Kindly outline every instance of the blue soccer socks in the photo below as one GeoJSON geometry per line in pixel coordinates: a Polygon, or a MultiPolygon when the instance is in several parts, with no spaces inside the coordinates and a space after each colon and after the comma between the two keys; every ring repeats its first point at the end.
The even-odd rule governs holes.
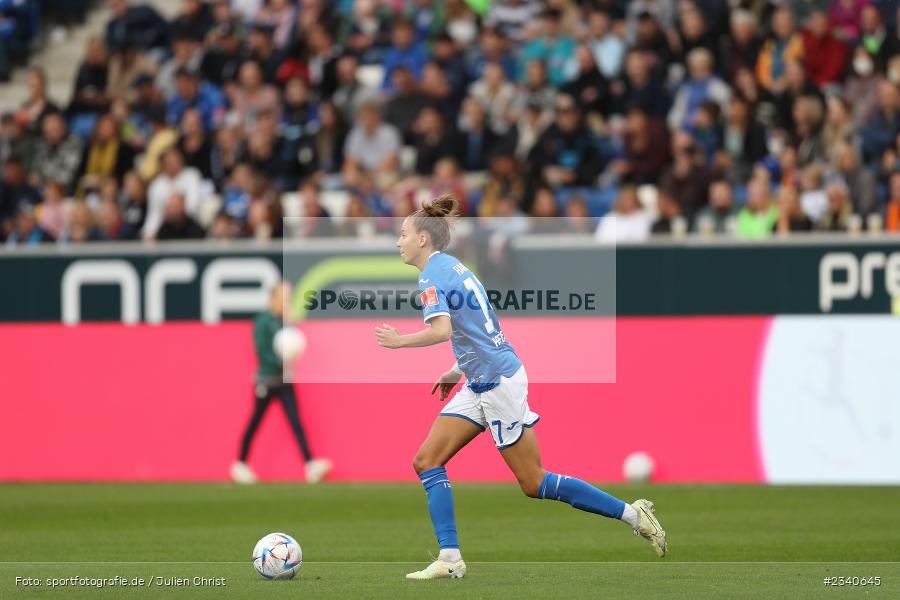
{"type": "MultiPolygon", "coordinates": [[[[624,502],[577,478],[547,472],[540,485],[538,497],[542,499],[558,500],[567,503],[577,509],[615,519],[622,519],[626,506],[624,502]]],[[[435,535],[442,550],[459,548],[458,536],[455,519],[452,489],[444,467],[438,467],[425,471],[419,475],[428,498],[428,507],[435,535]]]]}
{"type": "Polygon", "coordinates": [[[558,500],[569,504],[575,508],[585,511],[615,519],[621,519],[625,508],[624,502],[583,481],[576,478],[547,472],[541,483],[538,497],[542,499],[558,500]]]}
{"type": "Polygon", "coordinates": [[[419,475],[428,498],[428,507],[434,531],[441,549],[454,548],[459,548],[458,537],[455,519],[452,489],[444,467],[438,467],[425,471],[419,475]]]}

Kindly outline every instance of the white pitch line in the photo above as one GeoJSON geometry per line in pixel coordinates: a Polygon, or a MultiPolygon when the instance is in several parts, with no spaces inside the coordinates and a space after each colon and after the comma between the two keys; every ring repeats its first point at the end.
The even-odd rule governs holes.
{"type": "MultiPolygon", "coordinates": [[[[670,561],[666,562],[644,561],[467,561],[467,564],[535,564],[549,565],[579,564],[598,565],[611,564],[668,565],[757,565],[761,564],[796,565],[900,565],[900,561],[670,561]]],[[[65,564],[116,565],[120,564],[151,565],[207,565],[230,564],[251,564],[247,561],[60,561],[44,562],[22,561],[0,561],[0,565],[24,565],[47,566],[65,564]]],[[[307,565],[322,565],[335,564],[339,565],[354,564],[417,564],[424,561],[303,561],[307,565]]]]}

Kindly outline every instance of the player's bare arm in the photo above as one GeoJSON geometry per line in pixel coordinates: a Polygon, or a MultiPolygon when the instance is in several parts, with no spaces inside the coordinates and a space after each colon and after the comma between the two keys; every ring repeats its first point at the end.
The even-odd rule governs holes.
{"type": "Polygon", "coordinates": [[[393,349],[423,347],[443,343],[449,341],[452,333],[451,318],[442,314],[429,320],[425,328],[419,332],[408,334],[401,334],[393,327],[384,323],[380,326],[375,326],[375,334],[378,344],[383,347],[393,349]]]}
{"type": "Polygon", "coordinates": [[[450,394],[450,393],[462,378],[462,372],[458,370],[458,366],[456,364],[449,370],[443,373],[434,384],[431,391],[432,396],[436,391],[440,390],[439,400],[443,402],[450,394]]]}

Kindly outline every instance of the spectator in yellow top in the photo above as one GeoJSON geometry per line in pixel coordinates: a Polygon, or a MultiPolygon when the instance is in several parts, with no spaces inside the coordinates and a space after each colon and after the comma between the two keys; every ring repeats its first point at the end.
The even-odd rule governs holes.
{"type": "Polygon", "coordinates": [[[80,176],[79,191],[84,192],[98,189],[106,178],[111,177],[120,182],[125,173],[134,165],[134,153],[131,147],[121,141],[119,125],[111,114],[107,113],[100,117],[94,129],[90,143],[84,152],[79,170],[80,176]]]}
{"type": "Polygon", "coordinates": [[[147,113],[147,118],[151,125],[152,131],[144,151],[143,156],[137,167],[138,172],[144,182],[149,182],[157,176],[161,169],[161,158],[165,151],[177,144],[179,135],[177,130],[167,125],[165,109],[161,107],[151,107],[147,113]]]}
{"type": "Polygon", "coordinates": [[[759,54],[756,65],[756,75],[759,82],[768,90],[777,93],[784,87],[785,64],[789,61],[803,59],[804,49],[802,35],[796,31],[794,21],[789,9],[782,6],[773,13],[772,26],[773,36],[765,42],[759,54]]]}

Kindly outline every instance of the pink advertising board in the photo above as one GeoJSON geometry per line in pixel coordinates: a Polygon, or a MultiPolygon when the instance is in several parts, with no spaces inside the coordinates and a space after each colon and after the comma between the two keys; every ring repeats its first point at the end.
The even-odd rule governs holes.
{"type": "MultiPolygon", "coordinates": [[[[40,480],[213,481],[226,479],[252,405],[254,359],[249,322],[231,322],[213,326],[196,323],[170,323],[158,326],[28,324],[0,326],[0,456],[0,481],[40,480]]],[[[505,318],[505,330],[531,373],[530,406],[543,417],[536,429],[547,468],[593,480],[620,481],[622,460],[628,453],[642,449],[657,459],[656,481],[764,482],[757,428],[757,379],[771,317],[712,318],[619,318],[616,322],[584,319],[577,324],[580,342],[564,346],[551,341],[558,330],[550,320],[505,318]],[[589,360],[601,371],[615,364],[615,383],[559,383],[555,369],[564,371],[589,360]],[[616,356],[594,356],[591,338],[610,334],[611,326],[616,338],[616,356]]],[[[335,461],[334,479],[343,481],[414,480],[411,460],[441,405],[430,394],[430,381],[453,361],[449,347],[433,352],[366,350],[366,366],[359,367],[353,348],[370,341],[372,323],[350,320],[304,322],[310,351],[297,367],[298,395],[314,452],[335,461]],[[320,370],[377,369],[379,360],[387,367],[406,360],[406,367],[423,372],[419,383],[325,383],[320,370]],[[327,357],[314,351],[337,339],[343,341],[343,351],[327,357]],[[308,376],[304,382],[304,369],[316,369],[319,377],[308,376]]],[[[271,405],[249,459],[262,479],[299,480],[303,465],[278,405],[271,405]]],[[[512,479],[486,434],[460,453],[448,468],[455,480],[508,481],[512,479]]],[[[402,331],[418,327],[420,320],[393,323],[402,331]]]]}

